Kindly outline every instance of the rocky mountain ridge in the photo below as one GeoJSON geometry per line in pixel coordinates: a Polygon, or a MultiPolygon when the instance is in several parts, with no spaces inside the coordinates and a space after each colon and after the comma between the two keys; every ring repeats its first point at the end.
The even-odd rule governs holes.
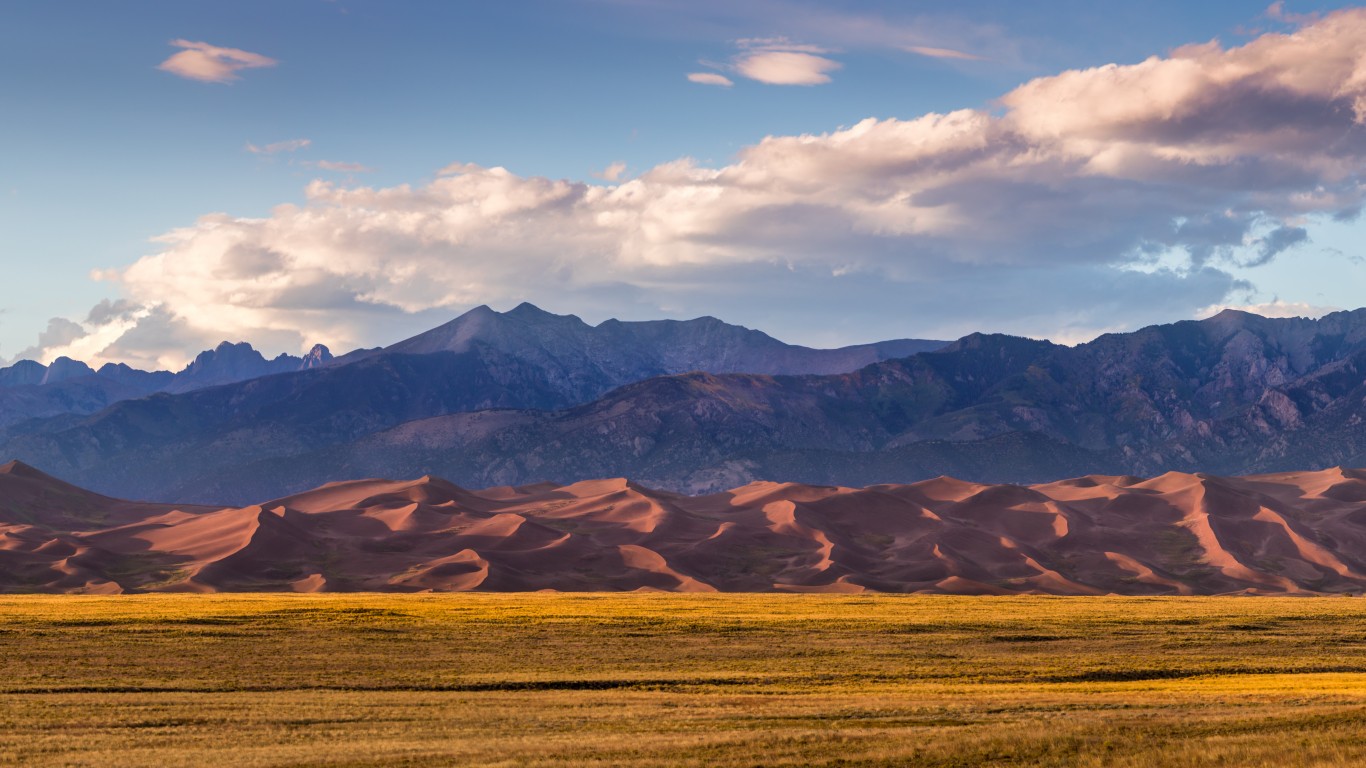
{"type": "Polygon", "coordinates": [[[482,354],[538,369],[547,386],[559,392],[552,402],[514,395],[499,402],[512,407],[557,407],[591,400],[618,386],[654,376],[697,370],[717,372],[818,373],[851,371],[872,362],[942,347],[948,342],[904,339],[826,350],[785,344],[761,332],[706,317],[693,320],[628,322],[610,320],[593,327],[574,316],[553,315],[527,303],[501,314],[482,305],[437,328],[385,348],[357,350],[335,358],[325,345],[316,345],[302,357],[283,354],[269,360],[247,343],[226,341],[201,353],[180,372],[144,372],[122,364],[105,364],[97,372],[84,363],[63,356],[47,366],[27,359],[0,370],[0,428],[32,418],[93,414],[116,403],[160,393],[179,394],[276,375],[344,365],[384,355],[482,354]]]}

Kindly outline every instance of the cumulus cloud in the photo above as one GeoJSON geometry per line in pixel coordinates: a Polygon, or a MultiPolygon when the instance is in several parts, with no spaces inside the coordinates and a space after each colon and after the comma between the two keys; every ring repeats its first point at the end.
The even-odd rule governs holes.
{"type": "MultiPolygon", "coordinates": [[[[104,274],[149,321],[199,334],[349,346],[394,340],[393,331],[485,303],[504,307],[525,299],[588,317],[712,314],[770,329],[818,328],[846,315],[863,318],[855,339],[998,328],[1078,341],[1087,334],[1187,316],[1247,289],[1228,270],[1292,256],[1316,218],[1355,215],[1366,196],[1366,9],[1336,13],[1288,34],[1267,34],[1235,49],[1202,44],[1130,65],[1109,65],[1036,79],[1006,94],[993,109],[969,109],[908,119],[869,119],[823,134],[766,137],[718,168],[678,159],[608,186],[516,175],[503,168],[455,164],[420,186],[369,187],[314,181],[301,204],[280,206],[264,219],[211,214],[159,238],[157,252],[104,274]]],[[[131,350],[128,333],[116,337],[122,354],[131,350]]]]}
{"type": "Polygon", "coordinates": [[[182,49],[158,65],[158,69],[186,78],[205,82],[226,83],[240,79],[236,73],[242,69],[272,67],[279,63],[275,60],[263,55],[239,49],[216,46],[204,42],[176,39],[169,44],[182,49]]]}
{"type": "Polygon", "coordinates": [[[297,151],[308,147],[312,144],[310,139],[302,138],[276,142],[260,146],[250,143],[246,143],[246,150],[253,154],[271,155],[280,153],[297,151]]]}
{"type": "Polygon", "coordinates": [[[687,79],[691,82],[699,84],[727,87],[733,86],[733,81],[725,76],[718,73],[706,72],[696,72],[687,74],[687,79]]]}

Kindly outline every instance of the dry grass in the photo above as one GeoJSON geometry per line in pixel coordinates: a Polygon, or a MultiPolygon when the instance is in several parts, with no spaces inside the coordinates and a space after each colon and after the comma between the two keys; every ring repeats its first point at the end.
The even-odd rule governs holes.
{"type": "Polygon", "coordinates": [[[1366,600],[1343,598],[1035,598],[480,594],[454,595],[0,597],[0,761],[40,765],[686,765],[703,766],[818,765],[1344,766],[1366,764],[1366,600]]]}

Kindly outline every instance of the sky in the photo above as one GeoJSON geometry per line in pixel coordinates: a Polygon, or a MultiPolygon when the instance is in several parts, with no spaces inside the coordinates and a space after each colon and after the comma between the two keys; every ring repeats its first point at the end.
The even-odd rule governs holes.
{"type": "Polygon", "coordinates": [[[18,1],[0,5],[0,307],[0,360],[70,358],[173,369],[222,340],[250,342],[270,356],[325,343],[337,351],[396,342],[482,304],[504,311],[524,301],[590,322],[714,316],[812,347],[995,331],[1075,343],[1109,332],[1210,315],[1225,307],[1308,317],[1366,304],[1366,226],[1359,214],[1366,188],[1366,8],[1315,2],[839,2],[672,0],[469,3],[326,0],[107,3],[18,1]]]}

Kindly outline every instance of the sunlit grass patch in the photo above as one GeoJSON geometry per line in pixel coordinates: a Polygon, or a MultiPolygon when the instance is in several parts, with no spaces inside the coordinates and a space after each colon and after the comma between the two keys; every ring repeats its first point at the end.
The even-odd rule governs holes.
{"type": "Polygon", "coordinates": [[[436,764],[577,765],[1255,765],[1352,765],[1366,762],[1366,601],[1350,599],[952,597],[668,594],[286,595],[239,594],[100,597],[0,596],[0,761],[47,765],[425,765],[436,764]]]}

